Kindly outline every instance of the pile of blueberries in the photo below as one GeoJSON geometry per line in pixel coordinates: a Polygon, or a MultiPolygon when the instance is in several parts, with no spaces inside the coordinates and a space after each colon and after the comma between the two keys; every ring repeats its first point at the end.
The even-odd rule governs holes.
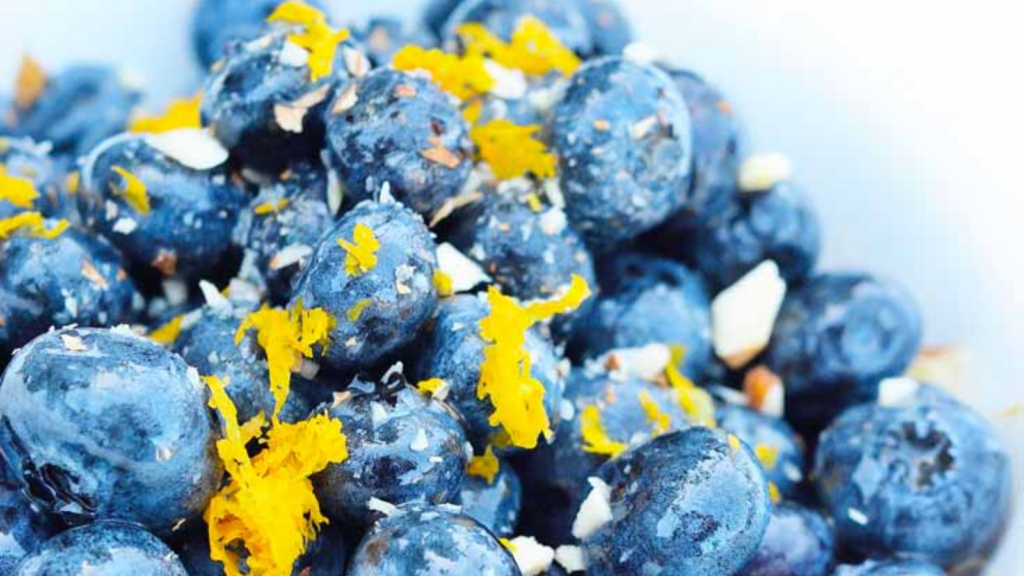
{"type": "Polygon", "coordinates": [[[324,410],[343,422],[349,457],[312,477],[327,524],[295,563],[293,574],[311,576],[556,576],[926,576],[977,572],[997,544],[1011,507],[1010,463],[996,428],[942,387],[912,376],[922,356],[922,321],[912,298],[900,286],[865,273],[815,270],[821,241],[816,213],[782,158],[748,153],[740,120],[724,95],[699,75],[672,67],[636,42],[615,0],[432,0],[414,25],[383,17],[357,27],[337,48],[329,74],[315,79],[292,40],[293,24],[266,22],[278,0],[198,0],[192,33],[196,54],[209,73],[200,89],[202,130],[164,134],[128,131],[143,98],[140,89],[110,67],[82,64],[51,74],[29,69],[0,104],[0,404],[0,575],[222,575],[225,567],[211,559],[204,510],[225,479],[215,445],[223,432],[198,375],[222,377],[243,421],[274,409],[265,351],[253,332],[235,337],[242,319],[261,306],[322,308],[337,318],[328,345],[298,365],[281,419],[292,423],[324,410]],[[466,102],[449,94],[427,73],[392,67],[392,57],[407,44],[459,53],[459,25],[477,22],[507,41],[527,15],[537,19],[582,61],[575,73],[523,76],[473,100],[482,118],[540,127],[535,135],[557,160],[555,175],[496,178],[475,149],[466,102]],[[489,314],[488,285],[523,302],[556,298],[575,275],[585,279],[595,294],[576,311],[535,326],[525,336],[530,375],[544,387],[543,408],[554,432],[533,450],[496,445],[491,404],[476,393],[487,344],[479,324],[489,314]],[[371,228],[379,244],[373,265],[353,276],[340,240],[358,237],[360,225],[371,228]],[[695,382],[713,399],[713,422],[700,418],[666,381],[666,373],[695,382]],[[441,378],[445,393],[425,394],[414,383],[441,378]],[[36,228],[9,226],[28,212],[44,217],[36,228]],[[498,468],[482,473],[474,466],[493,448],[498,468]]]}

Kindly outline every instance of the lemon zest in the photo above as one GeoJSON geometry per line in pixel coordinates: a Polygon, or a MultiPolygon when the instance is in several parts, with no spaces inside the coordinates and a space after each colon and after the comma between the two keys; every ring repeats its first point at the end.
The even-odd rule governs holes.
{"type": "Polygon", "coordinates": [[[563,45],[545,24],[539,19],[533,16],[526,16],[519,21],[510,41],[506,42],[495,35],[482,24],[473,22],[460,25],[456,31],[464,47],[467,54],[486,56],[505,67],[520,70],[530,76],[543,76],[553,71],[557,71],[564,76],[569,77],[580,67],[580,60],[573,51],[563,45]]]}
{"type": "Polygon", "coordinates": [[[697,386],[679,370],[678,366],[686,353],[684,347],[679,345],[671,345],[670,350],[670,359],[664,370],[665,375],[671,387],[677,392],[678,400],[683,411],[694,420],[697,424],[711,428],[717,427],[714,412],[714,402],[710,394],[697,386]]]}
{"type": "Polygon", "coordinates": [[[5,240],[18,232],[23,232],[27,237],[53,240],[67,229],[68,221],[63,219],[57,221],[53,228],[47,229],[45,225],[45,220],[41,213],[33,211],[26,211],[4,219],[0,219],[0,240],[5,240]]]}
{"type": "Polygon", "coordinates": [[[162,114],[140,117],[133,121],[129,129],[136,133],[163,133],[180,129],[197,129],[202,127],[200,108],[201,104],[201,95],[197,95],[191,98],[172,100],[162,114]]]}
{"type": "Polygon", "coordinates": [[[466,100],[473,96],[489,92],[495,84],[493,77],[486,70],[484,57],[477,55],[461,56],[444,52],[438,49],[426,49],[413,45],[407,45],[397,52],[391,61],[394,68],[404,71],[422,70],[429,74],[433,82],[445,91],[461,99],[466,100]]]}
{"type": "Polygon", "coordinates": [[[289,34],[288,40],[310,52],[306,62],[310,70],[310,80],[315,82],[331,74],[338,45],[351,37],[348,29],[335,30],[328,25],[326,15],[319,10],[298,0],[288,0],[277,7],[267,20],[269,23],[282,22],[303,26],[304,32],[297,34],[289,34]]]}
{"type": "Polygon", "coordinates": [[[70,195],[74,195],[78,193],[80,186],[81,177],[80,172],[76,170],[69,173],[65,180],[65,188],[70,195]]]}
{"type": "Polygon", "coordinates": [[[471,125],[477,124],[483,112],[483,100],[477,99],[462,109],[462,114],[467,123],[471,125]]]}
{"type": "Polygon", "coordinates": [[[490,308],[489,315],[479,321],[480,337],[489,344],[485,347],[477,388],[478,400],[489,398],[494,410],[489,420],[491,426],[504,428],[512,445],[529,449],[536,448],[539,434],[549,438],[552,434],[549,419],[543,404],[546,388],[530,374],[531,358],[525,347],[526,331],[538,322],[576,309],[591,294],[586,282],[582,277],[574,274],[569,288],[564,296],[523,306],[513,299],[504,295],[494,286],[489,287],[487,297],[490,308]]]}
{"type": "Polygon", "coordinates": [[[454,294],[452,277],[439,269],[434,272],[432,280],[435,289],[440,297],[449,297],[454,294]]]}
{"type": "Polygon", "coordinates": [[[629,447],[626,443],[615,441],[610,438],[601,421],[601,415],[597,405],[589,405],[582,411],[580,424],[583,443],[582,449],[586,452],[615,458],[629,447]]]}
{"type": "Polygon", "coordinates": [[[466,472],[470,475],[484,478],[489,484],[493,485],[495,478],[500,470],[500,462],[494,454],[492,446],[488,444],[483,455],[473,457],[468,464],[466,472]]]}
{"type": "Polygon", "coordinates": [[[670,425],[670,415],[662,411],[660,407],[650,394],[645,390],[638,392],[638,399],[643,409],[648,420],[652,423],[653,429],[653,436],[658,436],[668,432],[670,425]]]}
{"type": "Polygon", "coordinates": [[[294,564],[315,537],[319,527],[329,520],[322,514],[309,477],[330,465],[342,462],[349,456],[341,421],[321,413],[294,425],[275,421],[264,434],[265,417],[261,414],[244,424],[238,424],[236,407],[225,391],[225,382],[211,376],[203,378],[210,391],[209,405],[220,413],[224,426],[224,437],[216,442],[217,451],[230,480],[211,500],[204,515],[209,531],[210,558],[221,563],[227,576],[240,576],[244,573],[250,576],[286,576],[292,573],[294,564]],[[257,438],[262,449],[251,458],[246,444],[257,438]]]}
{"type": "Polygon", "coordinates": [[[27,178],[11,175],[8,172],[6,166],[0,163],[0,201],[5,201],[17,207],[22,208],[29,209],[33,207],[33,202],[41,196],[35,188],[32,181],[27,178]]]}
{"type": "Polygon", "coordinates": [[[20,110],[28,110],[35,104],[45,91],[48,84],[47,74],[41,64],[29,55],[24,54],[17,75],[13,99],[16,107],[20,110]]]}
{"type": "Polygon", "coordinates": [[[275,202],[265,202],[257,205],[253,208],[253,212],[257,215],[263,216],[272,213],[279,213],[290,204],[290,199],[282,199],[275,202]]]}
{"type": "Polygon", "coordinates": [[[337,241],[339,246],[347,252],[345,263],[345,272],[352,277],[357,277],[367,273],[376,267],[377,263],[376,253],[380,247],[380,243],[371,228],[361,223],[356,223],[353,232],[353,240],[350,242],[341,237],[337,241]]]}
{"type": "Polygon", "coordinates": [[[738,437],[732,434],[728,434],[727,439],[730,447],[733,453],[734,454],[740,451],[742,444],[738,437]]]}
{"type": "Polygon", "coordinates": [[[271,391],[275,399],[275,406],[272,417],[275,422],[290,390],[291,374],[301,363],[302,357],[312,358],[314,344],[327,349],[331,330],[336,326],[336,320],[328,313],[320,308],[305,310],[300,300],[290,311],[263,306],[258,311],[246,314],[235,333],[235,345],[240,345],[249,329],[257,329],[257,342],[264,351],[267,359],[271,391]]]}
{"type": "Polygon", "coordinates": [[[146,185],[137,177],[122,167],[115,165],[111,169],[120,176],[124,181],[123,187],[119,192],[127,203],[137,212],[141,214],[150,214],[151,208],[146,185]]]}
{"type": "Polygon", "coordinates": [[[768,445],[764,443],[755,445],[754,452],[760,462],[766,471],[770,471],[774,469],[777,464],[779,456],[779,451],[777,447],[768,445]]]}
{"type": "Polygon", "coordinates": [[[438,378],[432,378],[418,382],[416,385],[417,390],[422,393],[426,394],[435,395],[440,390],[447,385],[445,380],[438,378]]]}
{"type": "Polygon", "coordinates": [[[501,181],[521,177],[530,172],[539,178],[552,178],[555,174],[556,159],[548,150],[545,144],[532,136],[540,130],[540,125],[517,125],[506,119],[497,119],[485,124],[471,127],[470,138],[477,147],[478,157],[490,166],[495,176],[501,181]]]}
{"type": "Polygon", "coordinates": [[[768,484],[768,488],[770,500],[773,504],[780,502],[782,498],[780,491],[777,485],[773,482],[769,481],[768,484]]]}
{"type": "Polygon", "coordinates": [[[346,311],[346,317],[349,322],[357,322],[366,308],[367,308],[373,304],[373,300],[369,298],[365,298],[359,300],[351,307],[346,311]]]}
{"type": "Polygon", "coordinates": [[[180,335],[182,324],[185,314],[181,314],[176,316],[148,334],[149,339],[163,345],[169,345],[174,343],[180,335]]]}
{"type": "Polygon", "coordinates": [[[532,211],[536,213],[540,213],[543,209],[543,205],[538,195],[534,192],[530,192],[530,193],[526,195],[526,202],[529,207],[532,211]]]}
{"type": "Polygon", "coordinates": [[[517,548],[515,544],[510,540],[503,537],[498,538],[498,539],[502,546],[506,548],[509,552],[513,553],[513,554],[517,552],[517,548]]]}

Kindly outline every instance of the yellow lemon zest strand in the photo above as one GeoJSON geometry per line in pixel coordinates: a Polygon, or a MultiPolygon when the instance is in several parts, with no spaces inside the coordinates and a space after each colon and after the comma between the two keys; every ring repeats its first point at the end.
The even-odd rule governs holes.
{"type": "Polygon", "coordinates": [[[755,447],[754,452],[760,462],[766,471],[770,471],[774,469],[777,464],[779,455],[779,451],[777,447],[772,446],[765,444],[757,444],[755,447]]]}
{"type": "Polygon", "coordinates": [[[40,63],[29,55],[25,54],[22,59],[16,78],[13,102],[18,109],[24,111],[30,109],[43,94],[48,84],[47,74],[40,63]]]}
{"type": "Polygon", "coordinates": [[[463,100],[488,92],[493,88],[495,81],[486,70],[484,57],[477,55],[462,56],[446,53],[438,49],[425,49],[419,46],[409,45],[404,47],[393,57],[392,64],[394,68],[404,71],[422,70],[429,73],[433,82],[447,92],[463,100]]]}
{"type": "Polygon", "coordinates": [[[357,322],[366,308],[367,308],[373,304],[373,299],[366,298],[358,301],[350,308],[346,311],[346,317],[349,322],[357,322]]]}
{"type": "Polygon", "coordinates": [[[202,127],[200,110],[201,104],[201,95],[197,95],[191,98],[174,100],[170,103],[162,114],[140,117],[133,122],[129,128],[131,132],[140,133],[162,133],[180,129],[196,129],[202,127]]]}
{"type": "Polygon", "coordinates": [[[670,346],[671,358],[664,370],[666,378],[673,389],[677,392],[680,405],[683,411],[694,420],[697,424],[711,428],[717,427],[714,412],[714,401],[708,392],[698,387],[677,368],[686,353],[684,347],[679,345],[670,346]]]}
{"type": "Polygon", "coordinates": [[[543,205],[538,195],[534,192],[530,192],[526,197],[526,202],[530,209],[536,213],[540,213],[543,209],[543,205]]]}
{"type": "Polygon", "coordinates": [[[238,424],[236,407],[225,391],[225,385],[217,377],[204,377],[211,394],[210,406],[220,412],[224,425],[224,437],[215,445],[230,480],[211,500],[204,516],[209,528],[210,558],[221,563],[227,576],[240,576],[244,573],[250,576],[286,576],[292,573],[294,563],[304,552],[320,526],[329,522],[322,514],[309,477],[331,464],[343,462],[348,457],[346,441],[340,421],[321,413],[296,424],[274,422],[263,435],[265,420],[262,414],[242,425],[238,424]],[[263,449],[250,458],[246,445],[258,437],[263,449]]]}
{"type": "Polygon", "coordinates": [[[141,214],[150,214],[151,208],[146,185],[137,177],[122,167],[114,165],[111,169],[125,181],[122,189],[118,191],[123,197],[126,202],[137,212],[141,214]]]}
{"type": "Polygon", "coordinates": [[[554,155],[550,153],[544,143],[532,136],[541,129],[539,125],[519,126],[506,119],[497,119],[483,125],[473,126],[470,132],[470,138],[476,146],[479,158],[488,163],[498,180],[507,180],[524,176],[529,172],[540,178],[554,177],[556,161],[554,155]]]}
{"type": "Polygon", "coordinates": [[[65,180],[65,187],[68,193],[72,195],[77,194],[79,190],[81,177],[80,172],[76,170],[69,173],[65,180]]]}
{"type": "Polygon", "coordinates": [[[275,407],[272,417],[275,422],[280,411],[289,393],[291,374],[300,364],[302,357],[312,358],[314,345],[319,345],[324,348],[328,346],[330,333],[337,321],[321,308],[305,310],[299,301],[291,311],[270,308],[265,305],[258,311],[247,314],[243,319],[235,335],[235,345],[240,344],[249,330],[255,328],[257,332],[257,342],[264,351],[267,358],[271,390],[275,398],[275,407]]]}
{"type": "Polygon", "coordinates": [[[493,484],[495,478],[500,470],[500,462],[494,454],[492,446],[488,445],[483,455],[473,457],[468,464],[466,472],[470,475],[484,478],[489,484],[493,484]]]}
{"type": "Polygon", "coordinates": [[[517,548],[513,542],[506,538],[502,537],[498,539],[502,546],[514,554],[517,550],[517,548]]]}
{"type": "Polygon", "coordinates": [[[477,124],[482,114],[483,108],[483,100],[477,99],[462,109],[462,114],[467,123],[471,125],[477,124]]]}
{"type": "Polygon", "coordinates": [[[454,294],[452,278],[444,272],[438,269],[433,273],[433,284],[437,292],[440,297],[448,297],[454,294]]]}
{"type": "Polygon", "coordinates": [[[580,424],[583,443],[582,449],[586,452],[615,458],[629,447],[626,443],[615,441],[609,437],[601,421],[601,415],[597,406],[589,405],[582,411],[580,424]]]}
{"type": "Polygon", "coordinates": [[[424,394],[434,395],[447,384],[445,380],[438,378],[432,378],[418,382],[416,385],[418,391],[424,394]]]}
{"type": "Polygon", "coordinates": [[[353,238],[352,243],[340,237],[337,242],[347,253],[345,264],[345,272],[352,277],[357,277],[367,273],[377,266],[376,253],[381,245],[371,228],[358,222],[353,231],[353,238]]]}
{"type": "Polygon", "coordinates": [[[639,392],[638,399],[643,409],[648,420],[652,423],[653,429],[653,436],[658,436],[667,432],[670,426],[670,415],[662,411],[660,407],[650,394],[645,390],[639,392]]]}
{"type": "Polygon", "coordinates": [[[769,495],[770,499],[773,504],[780,502],[782,498],[780,491],[777,486],[774,482],[768,481],[768,487],[769,495]]]}
{"type": "Polygon", "coordinates": [[[738,437],[732,434],[728,434],[727,439],[730,447],[733,453],[734,454],[740,451],[742,444],[738,437]]]}
{"type": "Polygon", "coordinates": [[[259,204],[253,208],[253,212],[257,215],[267,215],[271,213],[278,213],[288,206],[290,199],[282,199],[275,202],[266,202],[259,204]]]}
{"type": "Polygon", "coordinates": [[[310,26],[314,25],[318,23],[326,22],[326,16],[323,12],[316,8],[299,0],[288,0],[278,5],[267,19],[268,23],[282,22],[310,26]]]}
{"type": "Polygon", "coordinates": [[[149,333],[149,339],[160,344],[167,345],[173,344],[177,339],[180,334],[183,320],[185,315],[181,314],[175,317],[158,328],[149,333]]]}
{"type": "Polygon", "coordinates": [[[457,32],[468,54],[486,55],[502,66],[520,70],[529,75],[542,76],[555,70],[567,77],[572,75],[580,65],[580,61],[573,51],[564,46],[541,20],[531,15],[521,18],[509,42],[505,42],[496,36],[480,23],[467,23],[458,27],[457,32]]]}
{"type": "Polygon", "coordinates": [[[290,0],[281,4],[268,18],[268,22],[282,22],[304,26],[305,31],[301,33],[288,35],[288,40],[308,51],[307,65],[310,69],[310,80],[315,82],[331,74],[338,45],[350,37],[350,32],[346,29],[334,30],[328,25],[326,15],[309,5],[296,0],[290,0]]]}
{"type": "Polygon", "coordinates": [[[41,196],[35,188],[31,180],[27,178],[10,175],[7,171],[6,166],[0,164],[0,201],[6,201],[14,206],[21,208],[29,209],[33,207],[33,202],[41,196]]]}
{"type": "Polygon", "coordinates": [[[53,240],[67,229],[68,222],[62,219],[56,222],[53,228],[47,229],[45,225],[45,220],[41,213],[33,211],[19,213],[8,218],[0,219],[0,240],[6,240],[14,234],[20,232],[29,237],[53,240]]]}
{"type": "Polygon", "coordinates": [[[538,322],[575,309],[591,294],[586,281],[578,275],[573,275],[571,285],[564,296],[523,306],[503,294],[492,285],[488,290],[489,315],[479,321],[480,337],[489,344],[484,348],[484,359],[480,367],[480,376],[477,387],[477,397],[481,400],[489,397],[494,410],[490,418],[490,426],[504,428],[512,445],[530,449],[537,447],[538,435],[551,436],[550,423],[543,404],[546,388],[530,374],[531,358],[525,347],[526,330],[538,322]]]}

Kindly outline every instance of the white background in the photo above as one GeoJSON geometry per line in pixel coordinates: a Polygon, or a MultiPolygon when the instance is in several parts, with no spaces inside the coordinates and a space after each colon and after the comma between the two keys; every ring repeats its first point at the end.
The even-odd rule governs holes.
{"type": "MultiPolygon", "coordinates": [[[[623,0],[641,38],[678,63],[703,73],[725,89],[746,120],[755,150],[784,152],[793,159],[799,179],[815,198],[824,218],[826,268],[865,268],[904,282],[917,296],[926,312],[928,342],[965,344],[972,351],[972,377],[961,392],[992,417],[1014,402],[1024,401],[1024,189],[1024,84],[1022,10],[1014,0],[945,1],[941,0],[623,0]]],[[[50,68],[86,59],[116,62],[144,78],[156,102],[195,91],[200,77],[188,44],[190,0],[0,0],[0,78],[12,79],[22,50],[28,50],[50,68]]],[[[376,12],[413,15],[417,3],[409,0],[334,0],[334,21],[341,25],[376,12]]],[[[1001,576],[1024,574],[1024,542],[1017,542],[1014,561],[997,572],[1001,576]]],[[[1024,425],[1003,422],[1014,429],[1016,443],[1024,445],[1024,425]]],[[[8,92],[11,84],[0,81],[0,92],[8,92]]]]}

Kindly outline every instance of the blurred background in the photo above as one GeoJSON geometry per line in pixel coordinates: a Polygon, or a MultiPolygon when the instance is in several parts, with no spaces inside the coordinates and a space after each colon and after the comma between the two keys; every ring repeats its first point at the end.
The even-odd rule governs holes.
{"type": "MultiPolygon", "coordinates": [[[[1024,79],[1019,60],[1024,51],[1021,3],[993,0],[968,2],[759,0],[620,0],[634,23],[636,35],[675,63],[702,73],[725,90],[746,121],[753,150],[785,152],[822,213],[825,242],[824,268],[863,268],[905,283],[924,307],[929,344],[962,344],[970,352],[969,375],[959,392],[989,416],[1001,420],[1024,445],[1024,426],[1000,414],[1024,399],[1024,167],[1020,138],[1024,133],[1024,79]]],[[[28,51],[50,69],[78,60],[110,61],[131,70],[147,88],[154,108],[170,97],[194,93],[202,75],[188,44],[192,0],[0,0],[0,92],[8,92],[22,53],[28,51]]],[[[416,18],[418,0],[330,0],[335,24],[357,23],[374,12],[416,18]]],[[[1016,556],[1001,574],[1011,576],[1024,570],[1024,542],[1003,553],[1016,556]]]]}

